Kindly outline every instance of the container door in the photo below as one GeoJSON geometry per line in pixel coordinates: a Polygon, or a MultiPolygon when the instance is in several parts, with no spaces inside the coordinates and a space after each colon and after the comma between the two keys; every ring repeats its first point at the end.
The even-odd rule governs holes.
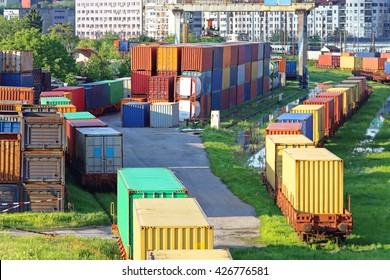
{"type": "Polygon", "coordinates": [[[104,158],[103,152],[104,154],[103,147],[103,137],[93,136],[95,137],[87,137],[86,142],[86,174],[89,174],[104,173],[104,169],[103,156],[104,158]]]}
{"type": "Polygon", "coordinates": [[[104,160],[103,165],[104,163],[104,173],[116,173],[118,168],[122,168],[122,144],[121,137],[119,136],[108,136],[104,137],[104,160]]]}

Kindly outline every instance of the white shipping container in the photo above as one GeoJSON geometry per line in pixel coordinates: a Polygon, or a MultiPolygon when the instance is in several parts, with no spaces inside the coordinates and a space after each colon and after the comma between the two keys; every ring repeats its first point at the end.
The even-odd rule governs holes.
{"type": "Polygon", "coordinates": [[[307,52],[308,56],[307,59],[310,60],[318,60],[320,55],[321,55],[321,51],[309,51],[307,52]]]}
{"type": "Polygon", "coordinates": [[[10,50],[11,51],[3,51],[2,63],[3,65],[3,72],[12,72],[19,73],[28,72],[32,72],[33,68],[33,52],[29,50],[18,51],[14,51],[10,50]]]}
{"type": "Polygon", "coordinates": [[[177,127],[179,124],[179,103],[177,102],[171,103],[173,102],[156,102],[158,103],[154,103],[151,105],[150,118],[150,126],[153,127],[157,128],[170,127],[177,127]]]}
{"type": "Polygon", "coordinates": [[[184,121],[184,120],[189,118],[198,117],[200,114],[200,109],[201,111],[200,104],[198,101],[194,102],[189,100],[180,100],[179,103],[179,121],[184,121]]]}

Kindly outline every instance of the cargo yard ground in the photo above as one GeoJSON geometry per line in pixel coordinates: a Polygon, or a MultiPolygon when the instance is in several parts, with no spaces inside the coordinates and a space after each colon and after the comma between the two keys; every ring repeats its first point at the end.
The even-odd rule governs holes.
{"type": "MultiPolygon", "coordinates": [[[[326,146],[332,152],[345,160],[345,189],[351,194],[354,225],[352,236],[340,247],[330,242],[322,248],[314,244],[310,247],[299,241],[298,237],[269,197],[261,183],[261,179],[256,170],[243,165],[242,147],[237,145],[237,129],[249,127],[260,118],[263,112],[231,129],[218,131],[207,129],[201,136],[206,148],[212,171],[240,198],[254,207],[257,215],[260,219],[260,234],[256,241],[267,246],[260,248],[247,248],[231,249],[233,259],[390,259],[390,227],[387,201],[390,201],[390,194],[388,190],[390,149],[390,123],[387,119],[374,141],[366,145],[372,148],[382,147],[386,150],[379,154],[352,154],[353,148],[361,146],[360,142],[365,139],[365,132],[371,121],[389,94],[389,87],[371,82],[374,87],[374,94],[362,108],[343,126],[326,146]]],[[[35,222],[41,229],[48,222],[65,226],[89,225],[109,222],[108,218],[96,202],[95,198],[102,202],[111,200],[110,198],[102,195],[93,196],[73,186],[71,192],[76,211],[72,213],[54,213],[63,219],[55,220],[54,215],[38,214],[26,215],[26,221],[41,215],[40,223],[35,222]]],[[[42,237],[15,237],[7,235],[0,235],[0,252],[7,252],[2,259],[66,259],[70,254],[68,248],[60,242],[53,242],[47,247],[41,245],[48,240],[42,237]],[[20,252],[26,251],[25,243],[34,244],[31,255],[20,252]],[[55,250],[59,250],[56,255],[51,254],[55,250]]],[[[317,69],[309,67],[311,81],[324,82],[331,85],[351,75],[348,71],[325,69],[317,69]]],[[[242,117],[255,108],[250,105],[235,112],[227,112],[222,115],[223,126],[238,118],[242,117]]],[[[87,258],[89,253],[91,259],[99,258],[86,246],[75,247],[78,253],[68,258],[78,259],[87,258]]],[[[88,241],[90,247],[106,252],[107,248],[115,248],[116,243],[107,240],[97,247],[88,241]]],[[[5,223],[12,215],[7,215],[1,220],[5,223]]],[[[109,254],[109,258],[116,258],[119,256],[109,254]]]]}

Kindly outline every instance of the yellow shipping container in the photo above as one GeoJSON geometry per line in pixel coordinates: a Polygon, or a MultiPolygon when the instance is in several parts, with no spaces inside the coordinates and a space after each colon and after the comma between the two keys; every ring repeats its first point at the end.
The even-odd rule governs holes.
{"type": "Polygon", "coordinates": [[[354,100],[352,100],[356,103],[359,102],[360,98],[360,96],[362,93],[362,80],[344,80],[339,84],[350,84],[355,85],[357,86],[357,90],[355,92],[354,96],[354,100]]]}
{"type": "Polygon", "coordinates": [[[360,96],[358,85],[357,87],[356,83],[347,83],[341,82],[341,83],[334,86],[337,88],[350,88],[351,90],[351,95],[350,100],[351,108],[355,108],[359,99],[359,94],[360,96]]]}
{"type": "Polygon", "coordinates": [[[315,143],[304,135],[267,135],[265,140],[266,162],[266,173],[267,179],[271,186],[275,189],[278,183],[278,179],[282,179],[282,161],[283,149],[288,148],[315,148],[315,143]]]}
{"type": "Polygon", "coordinates": [[[343,69],[353,70],[355,66],[355,58],[352,56],[341,56],[340,59],[340,68],[343,69]]]}
{"type": "Polygon", "coordinates": [[[252,61],[251,77],[251,80],[254,81],[258,79],[258,61],[252,61]]]}
{"type": "Polygon", "coordinates": [[[180,45],[171,45],[169,46],[159,46],[157,50],[157,71],[180,71],[181,66],[180,63],[182,46],[180,45]]]}
{"type": "Polygon", "coordinates": [[[336,87],[332,88],[326,89],[326,92],[342,92],[343,94],[343,113],[346,117],[351,110],[352,106],[352,89],[350,88],[337,88],[336,87]]]}
{"type": "Polygon", "coordinates": [[[229,249],[208,249],[204,250],[164,250],[148,251],[148,260],[232,260],[232,258],[229,249]]]}
{"type": "Polygon", "coordinates": [[[283,167],[282,192],[287,198],[296,210],[301,213],[326,214],[343,214],[343,160],[324,148],[311,149],[297,148],[290,148],[283,151],[283,167]]]}
{"type": "Polygon", "coordinates": [[[324,138],[325,134],[325,107],[322,105],[299,105],[295,107],[289,112],[294,113],[309,113],[313,114],[313,142],[318,143],[324,138]]]}
{"type": "Polygon", "coordinates": [[[222,69],[222,90],[229,89],[230,87],[230,67],[227,67],[222,69]]]}
{"type": "Polygon", "coordinates": [[[57,105],[56,107],[58,112],[65,113],[76,112],[76,106],[74,105],[57,105]]]}
{"type": "Polygon", "coordinates": [[[134,246],[133,250],[134,254],[133,259],[138,260],[145,260],[147,257],[147,251],[162,250],[208,249],[213,249],[214,243],[214,232],[205,215],[195,198],[178,198],[174,199],[166,198],[158,199],[134,199],[133,218],[134,246]]]}

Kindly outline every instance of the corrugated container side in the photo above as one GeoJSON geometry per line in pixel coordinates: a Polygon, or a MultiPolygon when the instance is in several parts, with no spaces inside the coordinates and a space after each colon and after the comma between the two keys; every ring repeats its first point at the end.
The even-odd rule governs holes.
{"type": "Polygon", "coordinates": [[[27,183],[52,183],[65,184],[65,157],[63,151],[45,150],[37,150],[33,151],[28,151],[22,152],[22,182],[27,183]]]}
{"type": "Polygon", "coordinates": [[[334,103],[333,98],[320,98],[316,97],[318,98],[311,98],[304,101],[304,104],[311,105],[324,105],[325,113],[325,132],[326,136],[331,136],[329,135],[332,130],[334,126],[335,116],[334,103]]]}
{"type": "Polygon", "coordinates": [[[320,55],[318,61],[318,65],[323,66],[331,67],[332,65],[332,56],[330,55],[320,55]]]}
{"type": "Polygon", "coordinates": [[[259,44],[258,49],[258,60],[263,60],[264,58],[264,43],[257,43],[259,44]]]}
{"type": "Polygon", "coordinates": [[[198,71],[200,72],[212,70],[213,56],[213,46],[199,46],[190,45],[184,47],[182,51],[182,71],[198,71]]]}
{"type": "Polygon", "coordinates": [[[193,76],[200,77],[201,79],[201,94],[209,94],[211,93],[212,83],[212,71],[197,72],[195,71],[183,71],[182,75],[185,76],[193,76]]]}
{"type": "Polygon", "coordinates": [[[302,123],[270,123],[267,127],[265,131],[266,136],[267,135],[298,135],[302,134],[302,123]]]}
{"type": "Polygon", "coordinates": [[[19,133],[20,131],[20,116],[21,116],[19,112],[9,111],[5,111],[7,112],[0,112],[0,132],[3,133],[19,133]]]}
{"type": "Polygon", "coordinates": [[[54,91],[42,91],[40,94],[40,98],[47,97],[64,97],[64,91],[56,91],[52,90],[54,91]]]}
{"type": "Polygon", "coordinates": [[[1,77],[1,81],[0,84],[3,86],[7,86],[26,87],[33,87],[34,83],[33,82],[33,77],[32,73],[2,73],[1,77]]]}
{"type": "Polygon", "coordinates": [[[386,53],[381,53],[380,56],[381,58],[385,58],[389,59],[390,57],[390,52],[386,53]]]}
{"type": "Polygon", "coordinates": [[[285,149],[283,153],[283,160],[282,171],[284,175],[282,179],[282,191],[298,213],[329,214],[343,214],[343,161],[325,149],[285,149]]]}
{"type": "Polygon", "coordinates": [[[23,115],[21,124],[22,144],[22,151],[29,149],[59,149],[65,151],[66,147],[65,118],[60,114],[54,113],[38,113],[24,112],[23,115]]]}
{"type": "MultiPolygon", "coordinates": [[[[114,80],[106,80],[107,84],[109,89],[109,104],[116,104],[120,103],[121,99],[123,98],[123,94],[124,90],[123,83],[122,81],[114,80]]],[[[73,97],[72,100],[73,102],[73,97]]]]}
{"type": "Polygon", "coordinates": [[[223,68],[230,67],[232,64],[231,58],[232,54],[231,55],[232,49],[230,45],[224,45],[223,56],[223,64],[222,66],[223,68]]]}
{"type": "Polygon", "coordinates": [[[354,68],[355,70],[359,70],[363,68],[363,58],[361,57],[355,57],[354,64],[354,68]]]}
{"type": "Polygon", "coordinates": [[[245,75],[244,80],[245,82],[249,82],[251,81],[252,73],[252,65],[250,61],[249,63],[245,63],[245,75]]]}
{"type": "Polygon", "coordinates": [[[270,80],[269,76],[263,76],[263,94],[267,94],[270,90],[270,80]]]}
{"type": "Polygon", "coordinates": [[[229,109],[234,108],[237,104],[237,88],[236,86],[232,86],[231,88],[230,86],[229,93],[229,109]]]}
{"type": "Polygon", "coordinates": [[[219,69],[213,69],[212,74],[212,92],[216,91],[220,91],[222,88],[222,70],[221,68],[219,69]]]}
{"type": "Polygon", "coordinates": [[[253,61],[251,64],[251,81],[253,81],[257,80],[259,75],[258,74],[258,61],[253,61]]]}
{"type": "Polygon", "coordinates": [[[147,254],[148,260],[226,260],[233,260],[231,255],[228,249],[206,249],[204,250],[160,250],[148,251],[147,254]]]}
{"type": "Polygon", "coordinates": [[[285,113],[277,118],[276,121],[278,123],[301,123],[302,125],[302,134],[304,135],[311,140],[313,140],[313,116],[311,113],[299,114],[289,113],[285,113]]]}
{"type": "Polygon", "coordinates": [[[71,103],[70,99],[69,99],[65,97],[43,97],[41,98],[40,99],[40,104],[43,105],[70,105],[71,103]]]}
{"type": "Polygon", "coordinates": [[[254,62],[254,61],[258,61],[259,57],[258,56],[259,47],[259,43],[252,43],[251,57],[251,61],[254,62]]]}
{"type": "Polygon", "coordinates": [[[221,91],[221,110],[225,110],[229,108],[229,96],[230,88],[226,89],[225,89],[221,91]]]}
{"type": "Polygon", "coordinates": [[[55,92],[71,92],[71,98],[72,104],[76,106],[76,111],[80,112],[85,110],[85,92],[83,87],[62,87],[58,88],[52,90],[55,92]]]}
{"type": "Polygon", "coordinates": [[[266,172],[267,180],[274,189],[282,186],[278,186],[278,180],[283,178],[283,172],[282,168],[283,158],[283,150],[286,148],[315,148],[315,143],[304,135],[268,135],[265,139],[266,165],[266,172]]]}
{"type": "Polygon", "coordinates": [[[356,104],[355,100],[359,98],[358,86],[357,88],[356,84],[346,84],[342,83],[334,86],[336,88],[345,88],[349,89],[348,94],[348,101],[351,109],[352,109],[356,107],[356,104]]]}
{"type": "Polygon", "coordinates": [[[211,110],[221,110],[221,96],[222,92],[220,91],[214,91],[216,92],[212,92],[211,97],[211,110]]]}
{"type": "Polygon", "coordinates": [[[355,57],[351,56],[341,56],[340,59],[340,67],[341,69],[354,70],[355,68],[355,57]]]}
{"type": "Polygon", "coordinates": [[[245,64],[241,64],[237,66],[237,85],[239,85],[244,84],[245,80],[245,64]]]}
{"type": "Polygon", "coordinates": [[[53,212],[64,211],[65,197],[65,189],[64,185],[58,184],[37,184],[39,185],[31,184],[26,184],[21,187],[21,196],[24,202],[31,202],[25,205],[23,211],[40,212],[53,212]]]}
{"type": "Polygon", "coordinates": [[[238,64],[238,45],[229,45],[229,46],[231,49],[231,66],[237,66],[238,64]]]}
{"type": "Polygon", "coordinates": [[[174,98],[174,77],[154,76],[150,77],[149,76],[148,97],[149,99],[160,100],[165,100],[169,102],[172,102],[174,98]]]}
{"type": "Polygon", "coordinates": [[[258,78],[262,78],[264,73],[264,62],[263,60],[259,60],[258,63],[258,68],[257,72],[258,74],[258,78]]]}
{"type": "Polygon", "coordinates": [[[272,50],[271,49],[271,44],[269,42],[265,42],[267,43],[264,43],[264,59],[270,59],[272,50]]]}
{"type": "Polygon", "coordinates": [[[213,48],[213,69],[217,69],[223,68],[223,63],[224,53],[223,55],[224,47],[221,45],[214,45],[213,48]]]}
{"type": "Polygon", "coordinates": [[[84,87],[85,106],[85,110],[89,111],[97,108],[95,98],[96,100],[96,96],[95,96],[93,87],[84,87]]]}
{"type": "Polygon", "coordinates": [[[238,84],[237,75],[237,68],[238,70],[237,66],[231,66],[230,69],[230,78],[229,76],[230,82],[230,87],[235,86],[238,84]]]}
{"type": "Polygon", "coordinates": [[[243,101],[244,103],[244,96],[245,88],[244,84],[239,84],[241,85],[237,85],[237,105],[242,103],[243,101]]]}
{"type": "Polygon", "coordinates": [[[222,90],[224,90],[230,88],[230,67],[226,67],[228,68],[223,68],[222,71],[222,90]]]}
{"type": "Polygon", "coordinates": [[[179,105],[176,101],[176,103],[172,103],[158,102],[160,103],[155,103],[151,105],[150,114],[150,126],[153,127],[177,127],[179,124],[179,105]]]}
{"type": "Polygon", "coordinates": [[[181,54],[183,46],[177,45],[175,46],[159,46],[157,50],[157,71],[180,71],[181,67],[181,54]]]}
{"type": "Polygon", "coordinates": [[[18,73],[25,72],[32,72],[33,70],[33,51],[31,50],[4,50],[3,52],[2,50],[3,56],[3,72],[14,72],[18,73]]]}
{"type": "Polygon", "coordinates": [[[238,52],[237,61],[237,65],[245,64],[245,44],[241,44],[243,43],[239,44],[238,45],[238,52]]]}
{"type": "Polygon", "coordinates": [[[321,98],[333,98],[334,104],[334,109],[335,123],[339,123],[342,118],[343,114],[343,93],[338,93],[334,92],[334,93],[329,92],[325,92],[317,95],[316,97],[321,98]]]}
{"type": "Polygon", "coordinates": [[[390,61],[388,61],[384,63],[384,70],[385,74],[390,74],[390,61]]]}
{"type": "Polygon", "coordinates": [[[14,212],[19,212],[19,208],[21,207],[15,208],[11,208],[13,205],[13,203],[20,202],[20,189],[19,185],[15,184],[0,184],[0,199],[1,203],[9,203],[8,205],[4,205],[0,204],[0,212],[9,209],[7,212],[16,213],[14,212]]]}
{"type": "Polygon", "coordinates": [[[299,105],[295,107],[289,112],[294,113],[309,113],[313,114],[313,142],[318,143],[324,138],[325,134],[325,109],[323,105],[299,105]]]}
{"type": "Polygon", "coordinates": [[[1,133],[0,136],[0,184],[9,183],[14,183],[16,184],[20,182],[21,169],[20,162],[21,151],[20,148],[20,135],[15,133],[10,134],[6,133],[1,133]]]}
{"type": "Polygon", "coordinates": [[[352,103],[352,89],[350,88],[342,88],[336,87],[338,88],[330,88],[325,90],[325,93],[329,92],[333,93],[332,92],[340,93],[340,91],[343,95],[343,115],[346,116],[348,115],[352,108],[351,101],[352,103]]]}
{"type": "Polygon", "coordinates": [[[263,76],[269,76],[270,74],[270,59],[264,59],[263,64],[263,76]]]}
{"type": "Polygon", "coordinates": [[[247,43],[249,44],[245,44],[245,63],[248,63],[252,61],[252,46],[253,44],[251,43],[247,43]]]}
{"type": "Polygon", "coordinates": [[[152,250],[161,250],[206,249],[213,249],[214,245],[214,232],[213,228],[208,222],[202,210],[197,202],[194,198],[186,198],[168,199],[163,198],[154,200],[146,199],[135,199],[133,211],[134,237],[134,260],[145,260],[147,257],[147,251],[152,250]],[[149,213],[154,213],[153,217],[149,218],[149,213]],[[153,222],[158,218],[159,222],[153,222]]]}
{"type": "Polygon", "coordinates": [[[208,95],[201,95],[199,100],[200,104],[200,114],[199,116],[203,118],[209,118],[211,113],[211,94],[206,94],[208,95]]]}
{"type": "Polygon", "coordinates": [[[148,78],[152,76],[152,72],[150,71],[132,71],[131,74],[131,91],[132,95],[138,95],[143,94],[141,95],[147,94],[148,90],[148,78]]]}
{"type": "Polygon", "coordinates": [[[27,101],[28,104],[34,104],[35,95],[34,92],[34,88],[18,87],[10,87],[0,86],[0,100],[10,100],[23,101],[27,101]]]}
{"type": "Polygon", "coordinates": [[[147,102],[131,102],[123,104],[122,111],[122,126],[125,127],[149,127],[150,125],[150,104],[147,102]]]}
{"type": "Polygon", "coordinates": [[[251,97],[251,83],[249,82],[245,82],[244,85],[244,101],[249,101],[251,97]]]}
{"type": "MultiPolygon", "coordinates": [[[[158,46],[146,45],[148,46],[135,46],[131,48],[131,70],[134,71],[156,71],[157,50],[158,46]]],[[[133,90],[133,85],[132,88],[133,90]]]]}
{"type": "Polygon", "coordinates": [[[56,108],[57,106],[57,111],[61,113],[74,112],[76,112],[76,106],[72,105],[57,105],[56,108]]]}
{"type": "Polygon", "coordinates": [[[256,81],[258,81],[257,84],[257,92],[258,96],[262,95],[263,93],[263,78],[261,77],[256,81]]]}
{"type": "Polygon", "coordinates": [[[257,89],[258,87],[257,82],[258,84],[257,78],[256,80],[252,80],[250,83],[250,99],[253,99],[257,97],[258,96],[257,89]]]}
{"type": "Polygon", "coordinates": [[[341,67],[340,66],[340,56],[336,56],[332,55],[332,67],[337,68],[341,67]]]}

